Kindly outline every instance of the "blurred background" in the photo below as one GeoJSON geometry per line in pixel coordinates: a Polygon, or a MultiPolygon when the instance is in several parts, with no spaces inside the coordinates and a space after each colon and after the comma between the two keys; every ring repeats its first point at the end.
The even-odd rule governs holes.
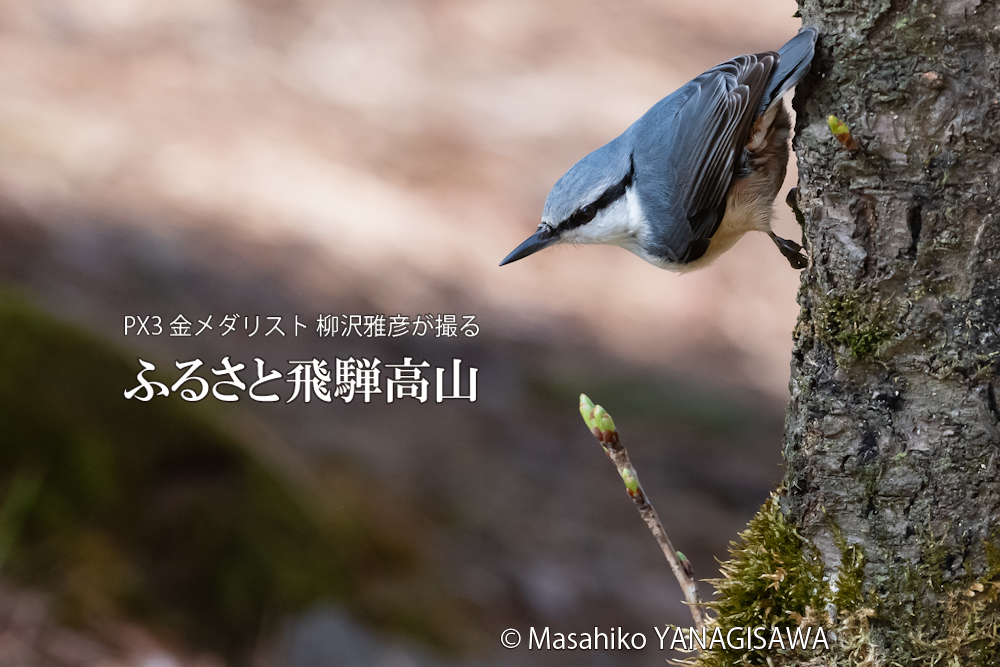
{"type": "MultiPolygon", "coordinates": [[[[535,229],[548,188],[574,161],[614,137],[659,99],[705,69],[736,54],[776,49],[799,29],[793,0],[741,4],[735,0],[587,2],[564,0],[1,0],[0,10],[0,665],[189,665],[390,666],[663,664],[659,651],[568,653],[500,649],[501,630],[548,626],[563,633],[616,626],[654,638],[653,627],[690,622],[680,590],[609,463],[580,420],[576,397],[584,391],[611,411],[674,544],[689,556],[699,578],[716,577],[718,559],[781,476],[780,445],[798,276],[763,235],[745,239],[708,270],[681,277],[662,271],[615,247],[556,248],[500,269],[497,262],[535,229]],[[175,381],[174,361],[202,358],[205,371],[227,356],[252,368],[256,356],[285,371],[290,359],[373,357],[395,364],[405,356],[448,367],[453,357],[479,368],[477,402],[320,403],[125,401],[121,392],[136,385],[137,356],[157,364],[162,382],[175,381]],[[319,338],[315,318],[320,314],[475,314],[475,337],[319,338]],[[217,325],[228,314],[308,322],[299,336],[220,335],[217,325]],[[126,315],[159,315],[163,336],[124,336],[126,315]],[[178,313],[193,323],[213,315],[214,331],[187,338],[166,335],[178,313]]],[[[782,196],[775,208],[778,234],[799,238],[782,196]]]]}

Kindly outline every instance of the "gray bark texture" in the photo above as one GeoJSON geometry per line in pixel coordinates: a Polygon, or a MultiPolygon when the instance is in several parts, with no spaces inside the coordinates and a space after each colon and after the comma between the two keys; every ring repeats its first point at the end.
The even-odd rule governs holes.
{"type": "Polygon", "coordinates": [[[845,543],[862,556],[860,605],[870,610],[864,624],[864,664],[1000,664],[997,642],[997,581],[1000,576],[1000,216],[1000,12],[996,1],[952,0],[905,1],[803,0],[802,23],[820,28],[816,60],[796,95],[799,178],[798,197],[811,265],[803,272],[784,447],[787,469],[781,508],[834,587],[846,586],[845,543]],[[834,140],[826,120],[831,113],[846,123],[861,149],[852,152],[834,140]]]}

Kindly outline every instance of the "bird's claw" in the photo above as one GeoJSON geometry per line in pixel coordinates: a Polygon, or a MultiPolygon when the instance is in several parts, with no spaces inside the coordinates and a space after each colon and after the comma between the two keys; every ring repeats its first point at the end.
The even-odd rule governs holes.
{"type": "Polygon", "coordinates": [[[781,238],[771,232],[770,236],[784,257],[786,258],[793,269],[805,269],[808,265],[808,259],[804,253],[802,246],[793,241],[781,238]]]}
{"type": "Polygon", "coordinates": [[[785,200],[786,203],[792,211],[799,226],[805,228],[805,221],[802,213],[797,204],[797,188],[791,188],[788,193],[785,200]]]}

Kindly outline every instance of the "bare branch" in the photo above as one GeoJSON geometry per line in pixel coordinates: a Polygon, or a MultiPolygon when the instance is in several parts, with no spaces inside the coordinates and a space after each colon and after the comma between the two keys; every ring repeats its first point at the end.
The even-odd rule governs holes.
{"type": "Polygon", "coordinates": [[[690,562],[683,554],[674,549],[656,512],[643,490],[634,467],[631,462],[626,449],[620,440],[619,434],[611,417],[601,406],[596,406],[585,394],[580,395],[580,410],[585,422],[599,442],[606,453],[616,466],[630,496],[634,501],[641,516],[657,541],[681,587],[690,610],[697,630],[701,630],[709,620],[697,589],[697,585],[690,562]]]}

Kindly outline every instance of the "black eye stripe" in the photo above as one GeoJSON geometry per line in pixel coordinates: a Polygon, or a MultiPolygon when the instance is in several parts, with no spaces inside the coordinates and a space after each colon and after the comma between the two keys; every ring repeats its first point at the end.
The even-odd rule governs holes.
{"type": "Polygon", "coordinates": [[[592,203],[580,208],[569,217],[561,222],[553,231],[562,232],[579,227],[591,221],[599,211],[606,208],[625,195],[627,189],[632,183],[634,168],[630,161],[630,170],[621,181],[607,189],[601,196],[592,203]]]}

